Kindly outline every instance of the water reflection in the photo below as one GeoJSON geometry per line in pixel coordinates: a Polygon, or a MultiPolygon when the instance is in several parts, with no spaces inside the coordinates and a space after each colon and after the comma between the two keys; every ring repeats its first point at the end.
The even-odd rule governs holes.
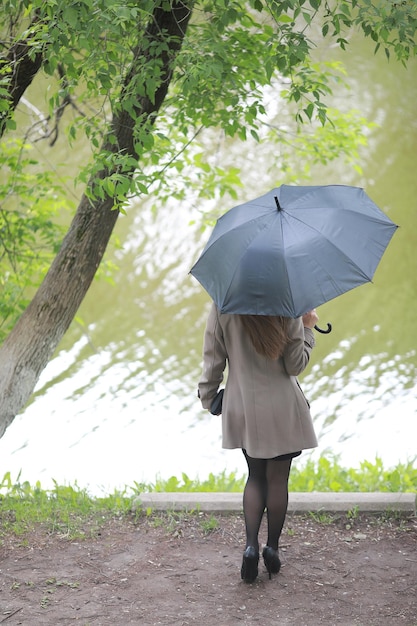
{"type": "Polygon", "coordinates": [[[353,344],[362,341],[360,337],[350,341],[342,341],[337,350],[328,355],[320,364],[313,367],[311,372],[304,380],[305,391],[312,401],[313,412],[317,417],[315,423],[320,438],[320,447],[340,455],[346,465],[356,465],[362,460],[372,460],[379,454],[387,465],[413,459],[416,454],[415,440],[417,435],[417,426],[415,420],[417,409],[416,385],[417,381],[417,350],[411,350],[403,355],[396,355],[390,358],[387,352],[363,355],[358,361],[350,362],[349,353],[353,344]]]}

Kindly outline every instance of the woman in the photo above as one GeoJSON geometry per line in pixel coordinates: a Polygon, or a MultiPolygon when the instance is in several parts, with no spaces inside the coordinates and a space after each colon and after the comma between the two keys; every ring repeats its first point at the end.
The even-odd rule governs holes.
{"type": "Polygon", "coordinates": [[[248,464],[248,477],[243,496],[243,505],[246,534],[246,544],[240,575],[245,582],[253,582],[258,574],[259,548],[258,535],[265,508],[267,512],[267,541],[262,554],[270,579],[272,573],[278,573],[280,566],[278,545],[287,510],[288,500],[288,481],[292,458],[301,454],[301,450],[316,447],[317,442],[308,404],[296,378],[306,367],[315,343],[312,329],[319,319],[314,309],[298,319],[251,315],[221,314],[213,303],[208,319],[204,337],[203,371],[199,386],[199,394],[203,407],[218,415],[222,411],[222,448],[241,448],[248,464]],[[223,379],[226,363],[229,369],[221,408],[215,410],[222,393],[217,391],[223,379]]]}

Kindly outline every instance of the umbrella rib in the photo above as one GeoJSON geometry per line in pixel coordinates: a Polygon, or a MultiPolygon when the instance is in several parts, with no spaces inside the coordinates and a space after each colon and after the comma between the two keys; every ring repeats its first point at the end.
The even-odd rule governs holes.
{"type": "MultiPolygon", "coordinates": [[[[287,262],[284,262],[285,274],[288,286],[289,286],[289,293],[291,301],[291,304],[292,310],[295,310],[295,304],[293,296],[292,290],[290,287],[291,284],[290,279],[288,272],[287,262]]],[[[282,243],[284,240],[283,228],[283,224],[282,215],[283,211],[282,208],[279,212],[280,220],[279,222],[281,231],[281,237],[282,243]]],[[[286,252],[284,244],[283,247],[282,245],[283,249],[284,261],[286,257],[286,252]]]]}
{"type": "Polygon", "coordinates": [[[338,251],[349,263],[350,264],[356,268],[361,275],[369,281],[372,282],[373,275],[368,277],[368,273],[367,273],[354,261],[342,250],[329,239],[325,237],[326,241],[330,243],[330,245],[338,251]]]}
{"type": "MultiPolygon", "coordinates": [[[[226,291],[225,295],[222,302],[227,302],[228,296],[233,284],[233,280],[236,275],[237,271],[239,270],[240,264],[247,251],[255,240],[259,237],[263,230],[267,228],[267,224],[263,224],[262,227],[251,240],[249,245],[242,252],[239,257],[237,261],[230,281],[229,282],[229,286],[226,291]]],[[[259,218],[255,218],[244,224],[255,222],[254,221],[259,218]]],[[[228,233],[225,233],[219,237],[218,241],[228,233]]]]}
{"type": "MultiPolygon", "coordinates": [[[[342,207],[337,209],[341,213],[350,215],[353,211],[356,216],[360,216],[365,217],[367,221],[371,219],[375,222],[380,225],[391,225],[387,222],[387,218],[383,213],[381,217],[377,216],[371,216],[363,214],[359,211],[355,211],[352,209],[347,209],[342,207]]],[[[318,205],[316,206],[309,206],[307,210],[332,210],[331,208],[318,205]]],[[[296,216],[291,212],[287,209],[283,208],[281,209],[288,214],[294,219],[301,222],[301,223],[306,224],[302,219],[296,216]]]]}
{"type": "Polygon", "coordinates": [[[292,219],[296,220],[309,228],[323,238],[345,258],[356,268],[363,277],[372,282],[373,274],[370,276],[363,270],[359,266],[356,262],[351,259],[346,253],[320,230],[312,225],[307,223],[301,219],[291,214],[287,212],[291,217],[292,219]]]}

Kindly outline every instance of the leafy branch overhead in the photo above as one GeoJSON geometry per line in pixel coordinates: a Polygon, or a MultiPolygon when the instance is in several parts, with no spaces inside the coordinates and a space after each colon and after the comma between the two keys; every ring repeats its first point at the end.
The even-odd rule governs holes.
{"type": "MultiPolygon", "coordinates": [[[[249,131],[256,138],[265,113],[263,88],[272,83],[278,87],[284,82],[286,100],[298,102],[298,121],[304,121],[317,116],[323,124],[328,116],[324,97],[330,93],[330,70],[317,80],[311,54],[319,35],[335,39],[342,48],[346,48],[352,30],[359,27],[389,54],[393,52],[402,62],[415,53],[416,6],[412,0],[405,2],[338,1],[331,4],[318,0],[253,1],[245,3],[222,0],[214,2],[188,2],[192,17],[180,54],[175,61],[175,74],[163,110],[176,130],[175,145],[180,134],[187,139],[201,126],[221,128],[227,136],[246,138],[249,131]]],[[[13,113],[25,88],[29,85],[40,66],[46,74],[57,79],[50,82],[49,113],[60,113],[65,104],[77,102],[78,113],[69,125],[68,132],[73,139],[83,128],[94,150],[101,151],[104,135],[110,143],[116,139],[109,130],[109,116],[122,110],[134,120],[135,136],[135,160],[139,161],[154,148],[149,119],[137,104],[145,97],[152,103],[165,79],[162,68],[171,44],[162,32],[160,37],[147,31],[151,16],[158,5],[164,10],[170,7],[170,2],[143,1],[139,3],[116,0],[85,0],[73,3],[38,0],[31,3],[10,1],[3,3],[3,48],[6,52],[1,69],[3,103],[1,131],[14,127],[13,113]]],[[[132,191],[144,192],[155,179],[155,172],[148,174],[144,165],[132,191]]],[[[117,175],[113,191],[124,197],[126,190],[117,175]]],[[[116,167],[118,175],[124,168],[118,157],[116,167]]],[[[128,173],[134,164],[126,157],[128,173]]],[[[106,155],[102,160],[107,164],[110,157],[106,155]]],[[[89,178],[85,171],[83,181],[89,178]]]]}

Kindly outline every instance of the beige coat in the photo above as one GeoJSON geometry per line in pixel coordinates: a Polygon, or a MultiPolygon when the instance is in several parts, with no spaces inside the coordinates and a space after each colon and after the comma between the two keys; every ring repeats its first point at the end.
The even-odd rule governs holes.
{"type": "Polygon", "coordinates": [[[208,409],[222,382],[227,363],[228,372],[223,401],[222,426],[222,448],[244,448],[252,458],[268,458],[318,446],[308,404],[296,378],[307,366],[314,341],[313,331],[303,327],[302,318],[292,320],[289,326],[290,341],[282,357],[276,360],[271,360],[256,353],[238,315],[221,314],[213,303],[208,319],[204,337],[203,372],[198,386],[200,398],[204,408],[208,409]]]}

